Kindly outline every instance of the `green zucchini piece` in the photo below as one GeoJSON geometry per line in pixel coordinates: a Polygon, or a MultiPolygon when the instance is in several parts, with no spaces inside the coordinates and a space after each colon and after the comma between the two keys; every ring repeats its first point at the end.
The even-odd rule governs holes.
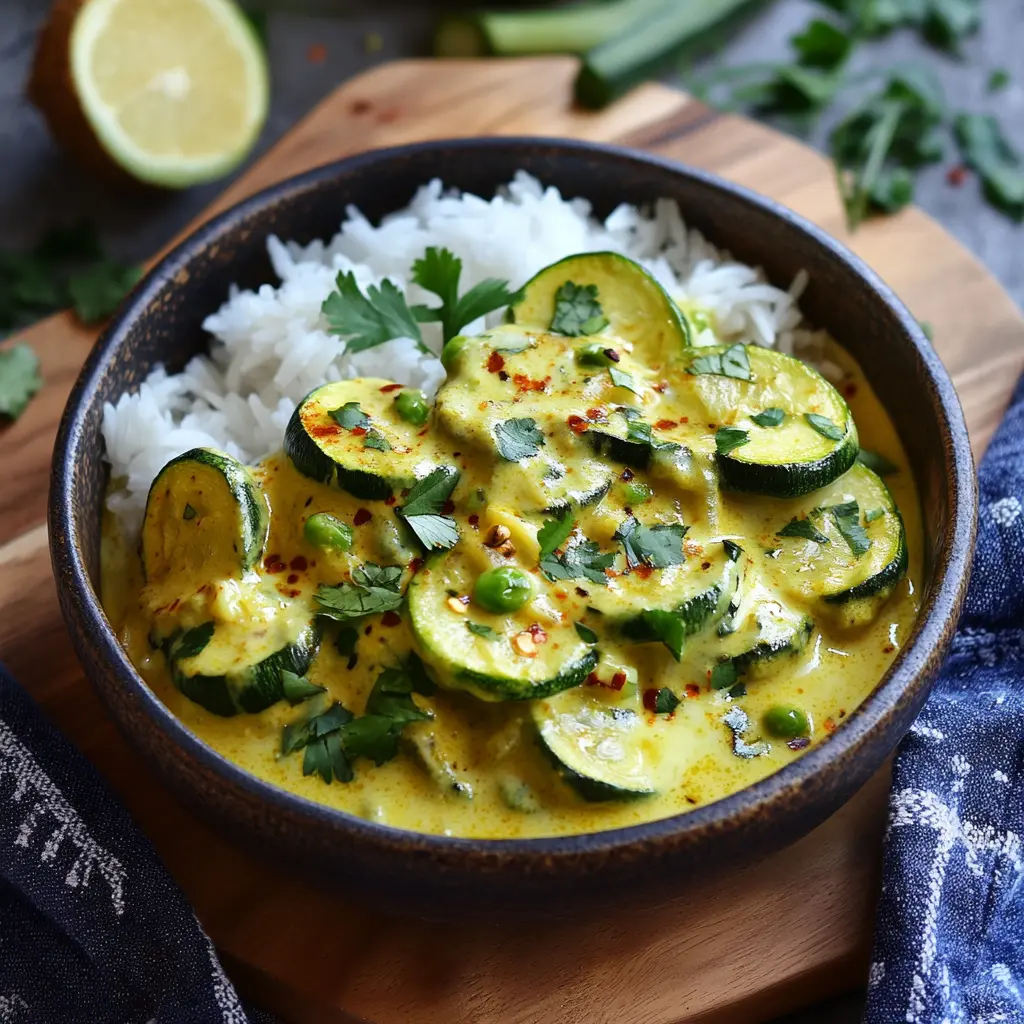
{"type": "Polygon", "coordinates": [[[314,390],[299,403],[285,431],[284,452],[302,474],[321,483],[333,484],[362,500],[383,500],[410,486],[435,467],[434,451],[422,428],[403,420],[395,407],[395,395],[401,387],[384,379],[362,378],[331,383],[314,390]]]}
{"type": "Polygon", "coordinates": [[[452,595],[470,595],[480,571],[467,555],[464,544],[443,556],[433,558],[413,577],[408,590],[409,617],[417,652],[441,687],[467,691],[486,701],[514,701],[541,698],[581,684],[598,663],[598,652],[580,638],[571,621],[559,626],[543,620],[545,639],[530,650],[530,643],[521,638],[538,619],[532,610],[539,596],[546,596],[551,585],[539,575],[530,575],[535,584],[535,597],[514,614],[491,614],[472,603],[465,612],[453,610],[451,602],[460,604],[452,595]]]}
{"type": "Polygon", "coordinates": [[[780,588],[851,628],[873,620],[908,570],[908,552],[903,519],[886,484],[876,473],[859,463],[832,484],[795,502],[780,503],[780,528],[793,519],[808,519],[829,543],[816,543],[800,537],[776,537],[778,555],[769,562],[769,569],[780,588]],[[850,504],[857,502],[856,519],[870,545],[859,557],[842,533],[833,508],[850,504]]]}
{"type": "Polygon", "coordinates": [[[599,252],[568,257],[542,270],[523,287],[520,299],[510,307],[510,317],[515,324],[550,332],[555,314],[557,293],[568,281],[580,286],[595,286],[602,313],[609,325],[599,334],[607,337],[612,348],[616,338],[628,343],[633,359],[651,368],[662,366],[667,359],[679,354],[690,343],[690,328],[684,314],[656,279],[639,264],[617,253],[599,252]]]}
{"type": "Polygon", "coordinates": [[[802,361],[759,345],[743,346],[749,362],[750,380],[718,373],[693,372],[729,350],[724,347],[691,348],[681,364],[689,373],[679,381],[679,390],[690,389],[711,424],[728,426],[746,431],[749,441],[716,458],[724,485],[733,490],[783,497],[798,497],[825,486],[846,472],[858,457],[859,443],[855,422],[844,399],[824,377],[802,361]],[[785,419],[776,427],[759,426],[752,418],[771,408],[782,408],[785,419]],[[831,432],[830,425],[838,437],[825,436],[821,429],[831,432]],[[816,417],[817,429],[807,417],[816,417]]]}
{"type": "Polygon", "coordinates": [[[197,448],[178,456],[166,464],[155,479],[149,491],[142,531],[142,565],[148,583],[159,583],[171,578],[187,581],[239,578],[258,564],[263,555],[269,528],[269,511],[265,497],[249,470],[230,455],[213,449],[197,448]]]}
{"type": "Polygon", "coordinates": [[[583,687],[532,704],[531,712],[542,746],[566,781],[585,799],[594,801],[630,799],[653,795],[658,791],[651,753],[657,749],[647,717],[631,709],[609,705],[591,692],[592,688],[583,687]]]}
{"type": "Polygon", "coordinates": [[[290,609],[275,617],[262,630],[256,631],[250,621],[212,624],[212,636],[198,654],[188,654],[188,641],[190,632],[173,635],[164,646],[174,683],[186,697],[215,714],[228,717],[241,713],[258,714],[284,698],[282,672],[287,671],[302,676],[308,671],[319,650],[320,634],[314,621],[290,609]]]}
{"type": "Polygon", "coordinates": [[[404,730],[401,739],[402,746],[423,770],[442,794],[455,796],[465,799],[473,799],[472,785],[462,777],[453,766],[452,762],[445,751],[431,722],[412,723],[404,730]]]}

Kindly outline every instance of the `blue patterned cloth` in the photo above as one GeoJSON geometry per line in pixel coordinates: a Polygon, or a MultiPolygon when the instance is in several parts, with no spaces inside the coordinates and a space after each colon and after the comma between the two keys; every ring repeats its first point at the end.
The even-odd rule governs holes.
{"type": "Polygon", "coordinates": [[[11,677],[0,667],[0,1020],[4,1024],[265,1024],[270,1018],[243,1007],[184,896],[123,807],[89,763],[55,730],[11,677]]]}
{"type": "Polygon", "coordinates": [[[949,658],[922,714],[899,747],[895,762],[882,884],[865,1024],[1024,1024],[1024,610],[1024,380],[981,466],[979,538],[967,603],[949,658]]]}

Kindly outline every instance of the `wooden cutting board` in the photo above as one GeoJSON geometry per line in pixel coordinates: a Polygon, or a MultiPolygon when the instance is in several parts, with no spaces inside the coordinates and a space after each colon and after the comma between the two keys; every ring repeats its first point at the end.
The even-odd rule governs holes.
{"type": "MultiPolygon", "coordinates": [[[[353,907],[306,880],[249,856],[199,822],[170,797],[122,740],[80,671],[59,616],[43,526],[51,447],[63,403],[95,335],[60,314],[24,333],[42,359],[46,387],[16,424],[0,429],[0,656],[57,724],[111,781],[186,892],[243,992],[287,1021],[305,1024],[363,1020],[383,1024],[506,1024],[542,1022],[657,1024],[686,1021],[755,1023],[865,980],[887,780],[882,772],[831,820],[790,848],[747,869],[712,878],[692,878],[684,895],[656,910],[552,924],[453,926],[386,917],[353,907]]],[[[213,204],[204,217],[281,178],[360,150],[421,139],[484,134],[562,135],[631,145],[697,165],[774,197],[847,242],[887,280],[918,317],[934,325],[937,348],[955,380],[979,455],[998,421],[1024,360],[1024,319],[991,276],[937,225],[917,209],[870,223],[847,239],[829,163],[794,140],[736,116],[719,114],[669,87],[648,84],[601,114],[571,109],[572,60],[557,58],[495,62],[403,62],[379,67],[333,93],[213,204]]]]}

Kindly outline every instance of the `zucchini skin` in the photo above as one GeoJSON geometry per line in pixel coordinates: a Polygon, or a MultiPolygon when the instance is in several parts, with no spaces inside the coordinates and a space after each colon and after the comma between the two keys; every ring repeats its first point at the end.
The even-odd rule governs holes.
{"type": "Polygon", "coordinates": [[[784,655],[797,655],[803,651],[814,629],[813,619],[805,618],[801,626],[794,634],[768,641],[759,641],[747,651],[733,657],[732,662],[739,672],[746,672],[754,669],[766,662],[784,655]]]}
{"type": "MultiPolygon", "coordinates": [[[[576,661],[565,665],[554,677],[535,683],[508,676],[499,676],[481,673],[470,669],[456,669],[438,673],[438,683],[443,686],[446,673],[457,689],[462,689],[481,696],[486,700],[523,701],[542,699],[581,685],[599,663],[599,653],[593,649],[576,661]]],[[[432,666],[437,673],[436,662],[432,666]]]]}
{"type": "Polygon", "coordinates": [[[875,598],[888,597],[899,581],[906,575],[909,565],[909,554],[906,538],[905,526],[900,512],[893,503],[891,513],[898,517],[900,529],[896,555],[882,570],[860,584],[837,593],[826,595],[823,600],[828,604],[841,605],[849,602],[875,598]]]}
{"type": "Polygon", "coordinates": [[[859,449],[858,437],[851,417],[846,436],[833,451],[823,458],[810,463],[762,464],[742,460],[731,455],[717,456],[717,463],[722,481],[729,490],[783,498],[799,497],[828,485],[848,471],[855,463],[859,449]]]}

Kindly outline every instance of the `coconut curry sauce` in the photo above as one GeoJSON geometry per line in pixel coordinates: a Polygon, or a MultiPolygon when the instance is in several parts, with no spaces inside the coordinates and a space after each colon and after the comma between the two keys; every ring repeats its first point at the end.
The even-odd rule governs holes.
{"type": "Polygon", "coordinates": [[[826,739],[874,688],[913,628],[922,555],[918,502],[903,451],[881,406],[850,356],[829,342],[826,356],[845,372],[837,389],[796,359],[753,346],[687,347],[682,314],[637,316],[606,299],[601,320],[575,336],[555,317],[517,306],[514,324],[445,347],[448,380],[430,409],[417,392],[383,380],[349,380],[316,390],[296,409],[281,452],[249,470],[223,454],[199,449],[170,462],[153,484],[140,544],[126,543],[108,518],[103,555],[103,602],[125,648],[149,686],[190,729],[225,757],[271,783],[374,821],[422,832],[497,838],[583,833],[657,819],[709,803],[765,777],[826,739]]]}

